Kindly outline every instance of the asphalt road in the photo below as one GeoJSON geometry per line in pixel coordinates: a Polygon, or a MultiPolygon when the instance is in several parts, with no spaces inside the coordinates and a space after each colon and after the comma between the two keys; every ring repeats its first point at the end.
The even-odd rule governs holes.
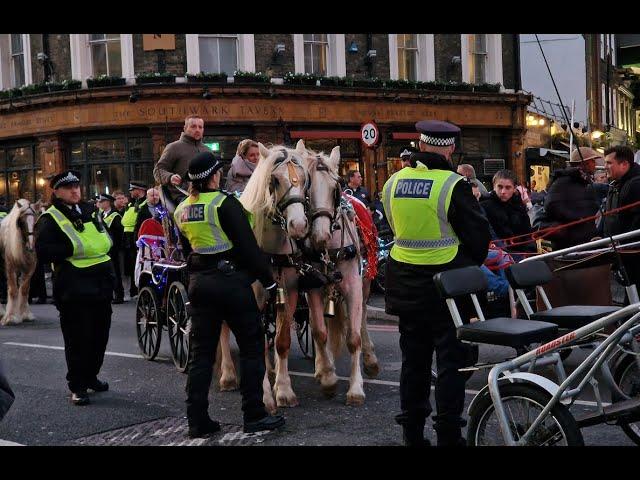
{"type": "MultiPolygon", "coordinates": [[[[185,437],[186,422],[184,405],[186,376],[176,371],[173,365],[165,331],[158,361],[142,360],[135,338],[134,307],[132,301],[114,307],[111,335],[101,377],[111,385],[109,392],[93,394],[91,406],[74,407],[70,402],[65,380],[66,368],[57,312],[52,305],[35,305],[32,309],[38,320],[17,326],[0,327],[0,358],[16,395],[16,402],[0,425],[0,444],[45,445],[326,445],[401,445],[401,430],[392,419],[399,409],[398,383],[401,364],[397,329],[394,324],[372,324],[371,333],[382,370],[377,379],[365,379],[366,403],[360,407],[345,406],[347,381],[340,381],[337,396],[326,399],[313,378],[313,362],[303,356],[294,340],[289,368],[300,406],[281,410],[288,420],[284,429],[274,433],[247,435],[241,434],[240,392],[218,392],[217,384],[212,387],[210,415],[223,424],[223,431],[208,440],[190,440],[185,437]]],[[[633,445],[618,426],[601,425],[583,430],[586,445],[633,445]]],[[[475,393],[486,384],[486,373],[477,372],[467,384],[467,407],[475,393]]],[[[481,347],[481,360],[499,360],[511,352],[507,349],[481,347]]],[[[347,355],[338,360],[338,375],[346,377],[349,371],[347,355]]],[[[573,409],[586,412],[593,398],[588,394],[573,409]]],[[[582,353],[574,353],[567,363],[575,365],[582,353]]],[[[435,439],[430,420],[427,432],[435,439]]],[[[380,299],[371,302],[380,305],[380,299]]]]}

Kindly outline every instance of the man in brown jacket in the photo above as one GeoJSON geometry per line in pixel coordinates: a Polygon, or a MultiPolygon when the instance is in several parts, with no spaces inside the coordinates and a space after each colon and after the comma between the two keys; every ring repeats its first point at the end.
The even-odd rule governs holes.
{"type": "Polygon", "coordinates": [[[202,143],[204,128],[204,120],[198,116],[192,115],[185,118],[185,123],[180,139],[167,145],[162,154],[153,171],[154,179],[161,185],[168,185],[173,200],[177,202],[177,200],[184,196],[175,186],[182,186],[182,188],[186,188],[188,165],[189,161],[199,152],[211,151],[210,149],[202,143]]]}

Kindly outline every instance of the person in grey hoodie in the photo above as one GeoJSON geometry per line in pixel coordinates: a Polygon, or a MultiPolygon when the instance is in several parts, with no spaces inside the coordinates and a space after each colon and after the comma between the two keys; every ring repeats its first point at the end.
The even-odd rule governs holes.
{"type": "Polygon", "coordinates": [[[177,203],[179,199],[184,198],[184,195],[174,186],[180,186],[184,189],[188,188],[186,175],[188,170],[188,164],[191,159],[201,152],[211,151],[202,141],[204,130],[204,121],[200,116],[192,115],[185,118],[184,128],[179,140],[168,144],[165,148],[153,171],[153,175],[156,182],[161,185],[167,185],[173,200],[177,203]]]}
{"type": "Polygon", "coordinates": [[[244,139],[238,144],[236,155],[233,159],[231,166],[228,172],[225,186],[225,190],[232,192],[243,192],[250,178],[258,163],[260,156],[258,143],[250,139],[244,139]]]}

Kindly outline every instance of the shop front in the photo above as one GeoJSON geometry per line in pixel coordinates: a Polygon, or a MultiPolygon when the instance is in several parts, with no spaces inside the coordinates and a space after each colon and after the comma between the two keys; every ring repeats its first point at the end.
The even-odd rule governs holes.
{"type": "Polygon", "coordinates": [[[520,94],[454,92],[433,94],[403,92],[382,94],[371,89],[299,88],[284,85],[208,87],[213,98],[206,100],[190,86],[176,85],[137,87],[139,100],[130,102],[132,87],[110,87],[70,93],[64,92],[38,96],[24,105],[0,103],[0,195],[11,201],[18,195],[37,197],[49,188],[45,179],[64,168],[72,167],[80,170],[84,177],[83,187],[87,196],[126,188],[130,178],[152,183],[152,170],[165,145],[179,137],[185,116],[200,115],[205,121],[205,142],[229,164],[235,155],[237,145],[243,138],[252,138],[267,144],[294,144],[301,137],[309,148],[328,153],[338,144],[341,151],[340,175],[346,175],[349,170],[360,170],[365,180],[365,186],[373,193],[381,190],[387,178],[399,168],[399,152],[419,140],[413,124],[420,119],[441,119],[455,123],[462,128],[462,140],[454,156],[455,161],[473,164],[480,180],[489,180],[496,167],[511,168],[521,177],[525,176],[523,145],[525,109],[530,97],[520,94]],[[360,141],[360,126],[367,121],[375,121],[380,131],[380,143],[374,148],[368,148],[360,141]]]}

